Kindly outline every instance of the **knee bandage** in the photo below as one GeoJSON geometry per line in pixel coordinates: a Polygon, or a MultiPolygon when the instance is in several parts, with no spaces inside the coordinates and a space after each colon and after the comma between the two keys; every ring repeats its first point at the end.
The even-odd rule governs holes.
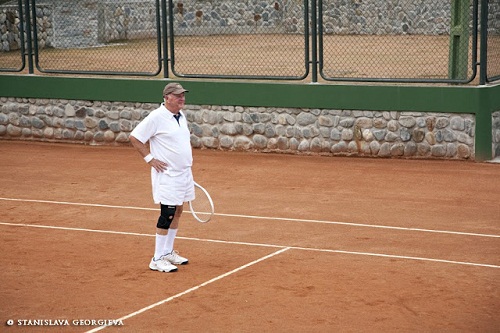
{"type": "Polygon", "coordinates": [[[161,205],[161,214],[158,220],[157,224],[157,228],[164,229],[169,229],[170,226],[174,218],[176,210],[176,206],[170,205],[161,205]]]}

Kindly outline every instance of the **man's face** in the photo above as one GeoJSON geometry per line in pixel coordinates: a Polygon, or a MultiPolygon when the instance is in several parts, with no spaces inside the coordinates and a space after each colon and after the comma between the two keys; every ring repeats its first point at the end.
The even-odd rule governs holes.
{"type": "Polygon", "coordinates": [[[174,112],[177,112],[183,108],[185,104],[185,93],[180,93],[182,94],[170,94],[165,97],[165,99],[166,105],[168,109],[174,112]]]}

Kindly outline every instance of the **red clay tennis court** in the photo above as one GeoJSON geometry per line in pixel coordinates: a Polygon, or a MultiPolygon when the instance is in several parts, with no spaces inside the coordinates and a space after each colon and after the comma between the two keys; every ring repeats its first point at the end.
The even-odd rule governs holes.
{"type": "Polygon", "coordinates": [[[150,272],[148,265],[154,249],[154,235],[158,209],[152,202],[148,167],[132,147],[105,147],[0,141],[0,265],[2,332],[403,332],[499,332],[500,321],[500,165],[491,163],[300,156],[195,150],[194,179],[209,190],[215,202],[216,214],[208,224],[198,223],[186,212],[174,247],[191,261],[174,273],[150,272]]]}

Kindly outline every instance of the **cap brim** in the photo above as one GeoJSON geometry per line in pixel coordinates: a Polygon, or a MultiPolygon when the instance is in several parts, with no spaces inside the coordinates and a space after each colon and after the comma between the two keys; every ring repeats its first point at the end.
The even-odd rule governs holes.
{"type": "Polygon", "coordinates": [[[184,89],[180,89],[173,91],[172,94],[180,94],[185,92],[189,92],[188,90],[184,89]]]}

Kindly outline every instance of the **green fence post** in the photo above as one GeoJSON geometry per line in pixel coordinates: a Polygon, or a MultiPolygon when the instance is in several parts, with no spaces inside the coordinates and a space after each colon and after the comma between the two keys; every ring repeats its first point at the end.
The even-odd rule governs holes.
{"type": "MultiPolygon", "coordinates": [[[[25,26],[26,40],[27,48],[26,50],[27,54],[26,54],[28,61],[28,70],[29,74],[34,74],[33,50],[32,45],[32,37],[33,25],[31,24],[30,9],[30,2],[31,1],[27,0],[25,2],[25,26]]],[[[34,16],[35,22],[36,20],[36,16],[34,16]]],[[[33,2],[33,9],[35,5],[33,2]]],[[[34,8],[33,11],[35,12],[34,8]]],[[[22,15],[22,13],[19,14],[22,15]]],[[[25,56],[24,54],[23,57],[25,56]]]]}
{"type": "Polygon", "coordinates": [[[452,0],[451,5],[450,37],[449,52],[449,66],[448,75],[449,79],[464,80],[467,78],[468,64],[469,36],[470,35],[469,26],[470,11],[469,0],[452,0]]]}
{"type": "Polygon", "coordinates": [[[487,65],[488,55],[488,10],[488,0],[481,0],[480,25],[480,69],[479,84],[482,85],[486,84],[487,78],[487,71],[488,63],[487,65]]]}
{"type": "MultiPolygon", "coordinates": [[[[311,45],[312,47],[311,51],[312,71],[312,83],[318,83],[318,67],[317,54],[318,56],[317,49],[317,40],[318,36],[317,31],[317,0],[311,0],[311,19],[312,41],[311,45]]],[[[308,6],[308,1],[304,1],[304,6],[308,6]]],[[[304,11],[307,16],[308,12],[304,11]]],[[[308,38],[310,36],[305,36],[308,38]]],[[[320,0],[320,4],[322,3],[320,0]]]]}

